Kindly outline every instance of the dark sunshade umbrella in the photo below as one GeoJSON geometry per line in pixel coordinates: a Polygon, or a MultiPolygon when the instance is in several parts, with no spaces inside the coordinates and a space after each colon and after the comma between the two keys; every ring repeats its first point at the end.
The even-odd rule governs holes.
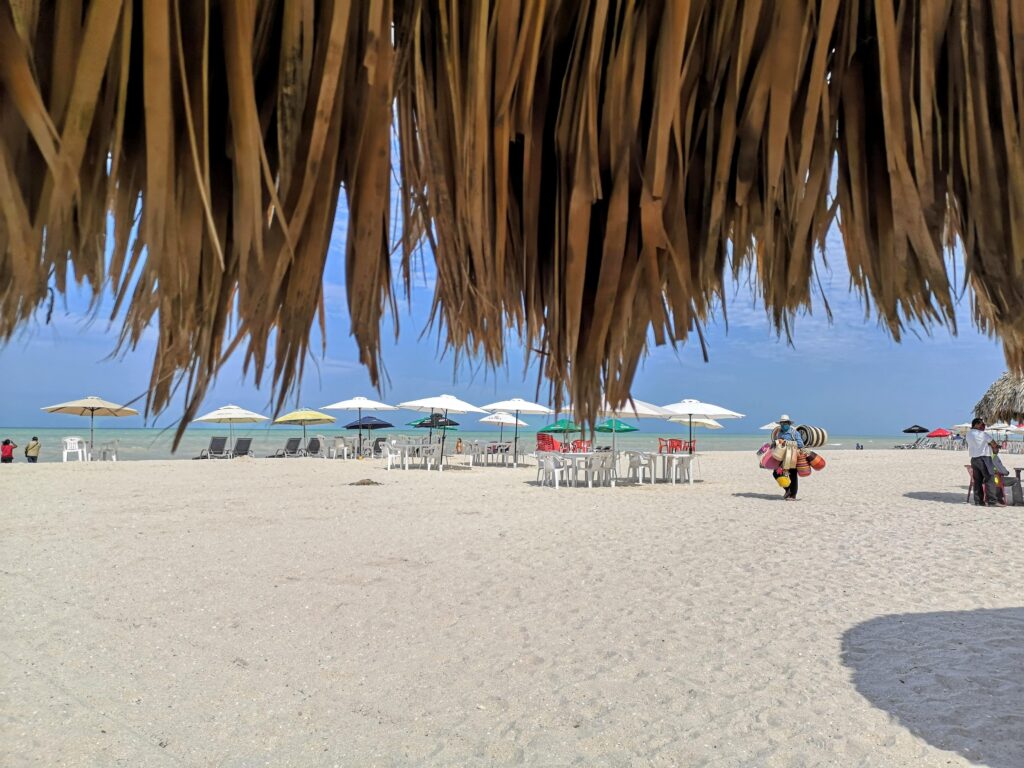
{"type": "Polygon", "coordinates": [[[922,426],[916,424],[903,430],[904,433],[911,434],[920,434],[927,433],[931,430],[922,426]]]}
{"type": "Polygon", "coordinates": [[[355,430],[361,430],[363,429],[370,430],[390,428],[394,425],[385,421],[373,416],[364,416],[346,425],[344,429],[355,430]]]}
{"type": "Polygon", "coordinates": [[[439,429],[451,429],[459,426],[459,423],[440,414],[433,414],[433,415],[409,422],[409,426],[416,428],[439,429]]]}
{"type": "MultiPolygon", "coordinates": [[[[485,413],[487,412],[449,394],[445,394],[438,396],[400,403],[400,408],[427,413],[432,417],[441,412],[446,420],[449,412],[458,414],[473,413],[485,413]]],[[[446,433],[446,429],[442,424],[441,453],[443,458],[446,433]]]]}
{"type": "MultiPolygon", "coordinates": [[[[362,420],[363,416],[363,411],[390,411],[397,410],[397,407],[369,399],[363,396],[357,396],[350,399],[337,402],[324,407],[325,409],[357,411],[357,420],[362,420]]],[[[359,455],[362,455],[362,430],[359,431],[359,455]]]]}

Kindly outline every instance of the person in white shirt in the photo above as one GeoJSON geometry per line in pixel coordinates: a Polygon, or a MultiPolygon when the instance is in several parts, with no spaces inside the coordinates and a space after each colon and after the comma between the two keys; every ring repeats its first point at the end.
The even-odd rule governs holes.
{"type": "Polygon", "coordinates": [[[989,505],[996,505],[998,496],[995,480],[995,473],[992,461],[992,449],[999,445],[985,430],[985,421],[980,418],[974,418],[971,423],[971,429],[967,432],[966,441],[972,469],[974,473],[974,496],[976,505],[985,505],[986,495],[989,505]]]}

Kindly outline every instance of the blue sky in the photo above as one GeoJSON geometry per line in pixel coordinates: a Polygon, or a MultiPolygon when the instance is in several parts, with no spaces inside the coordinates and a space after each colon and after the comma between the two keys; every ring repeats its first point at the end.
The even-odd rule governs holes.
{"type": "MultiPolygon", "coordinates": [[[[749,414],[746,420],[727,424],[730,432],[752,432],[784,410],[798,421],[824,426],[834,434],[892,435],[914,422],[933,427],[966,420],[975,401],[1004,369],[1001,347],[972,328],[966,296],[959,307],[958,337],[941,328],[896,344],[872,317],[866,317],[860,298],[851,293],[841,239],[834,232],[827,245],[828,268],[822,270],[822,283],[835,317],[830,325],[821,309],[797,319],[792,347],[776,338],[748,286],[735,286],[729,300],[729,333],[721,321],[708,329],[711,362],[704,364],[698,345],[652,348],[637,376],[632,395],[661,405],[692,396],[749,414]]],[[[118,336],[103,314],[90,319],[86,295],[74,294],[56,311],[49,326],[37,321],[0,350],[0,369],[5,373],[0,409],[0,426],[63,426],[75,418],[41,414],[41,407],[89,393],[124,402],[145,393],[154,346],[154,334],[146,336],[137,350],[115,359],[110,357],[118,336]]],[[[429,314],[435,276],[429,262],[417,274],[410,302],[400,302],[401,339],[394,341],[389,324],[384,335],[384,360],[391,380],[382,397],[390,403],[450,392],[479,405],[513,396],[536,397],[536,370],[524,371],[522,352],[513,351],[506,368],[495,372],[467,363],[454,370],[451,354],[442,357],[435,332],[422,336],[429,314]]],[[[324,281],[327,310],[327,352],[309,359],[297,402],[312,408],[359,394],[375,397],[350,336],[345,296],[343,255],[348,216],[342,207],[337,217],[324,281]]],[[[268,413],[271,392],[256,390],[238,361],[229,361],[204,403],[210,409],[229,402],[268,413]]],[[[120,420],[118,426],[165,426],[176,421],[181,408],[173,406],[157,418],[120,420]]]]}

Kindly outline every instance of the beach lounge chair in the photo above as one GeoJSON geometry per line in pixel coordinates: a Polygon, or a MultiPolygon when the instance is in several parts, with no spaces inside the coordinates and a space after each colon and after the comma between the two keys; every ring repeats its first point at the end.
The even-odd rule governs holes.
{"type": "Polygon", "coordinates": [[[369,457],[378,457],[382,456],[382,447],[388,438],[382,437],[378,437],[373,439],[372,443],[364,443],[364,451],[366,450],[366,446],[369,445],[369,457]]]}
{"type": "Polygon", "coordinates": [[[306,457],[322,458],[327,458],[325,447],[326,437],[319,435],[309,438],[304,454],[306,457]]]}
{"type": "Polygon", "coordinates": [[[241,438],[236,438],[234,446],[230,453],[232,459],[241,456],[253,456],[253,453],[251,449],[252,438],[246,437],[239,437],[241,438]]]}
{"type": "Polygon", "coordinates": [[[301,438],[289,438],[286,442],[285,447],[277,450],[272,457],[278,458],[285,457],[298,457],[304,455],[301,446],[301,438]]]}
{"type": "Polygon", "coordinates": [[[227,449],[227,444],[228,438],[225,436],[215,436],[210,439],[209,446],[201,451],[199,455],[192,458],[199,459],[229,458],[231,454],[227,449]]]}

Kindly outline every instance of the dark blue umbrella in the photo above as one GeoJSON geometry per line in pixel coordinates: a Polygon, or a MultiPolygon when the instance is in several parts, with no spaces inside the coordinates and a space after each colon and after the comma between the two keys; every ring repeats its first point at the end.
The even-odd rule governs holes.
{"type": "Polygon", "coordinates": [[[373,416],[364,416],[346,425],[345,428],[351,430],[358,429],[360,430],[365,429],[370,430],[386,428],[390,428],[394,425],[390,423],[373,416]]]}

